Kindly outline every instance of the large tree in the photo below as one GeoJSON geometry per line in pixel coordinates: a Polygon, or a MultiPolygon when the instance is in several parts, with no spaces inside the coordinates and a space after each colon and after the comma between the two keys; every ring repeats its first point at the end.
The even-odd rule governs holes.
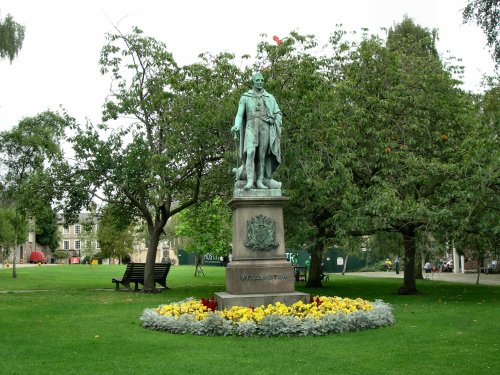
{"type": "Polygon", "coordinates": [[[43,246],[47,246],[53,253],[59,248],[60,235],[58,217],[49,203],[45,202],[41,202],[40,209],[35,212],[35,231],[36,243],[37,243],[43,246]]]}
{"type": "Polygon", "coordinates": [[[450,218],[450,207],[453,203],[451,187],[462,188],[464,182],[459,170],[464,161],[463,144],[470,130],[478,125],[477,114],[470,96],[458,89],[458,82],[453,78],[455,71],[453,66],[443,64],[438,57],[434,45],[435,33],[416,25],[411,19],[406,18],[392,29],[385,44],[377,38],[367,38],[350,57],[351,61],[344,71],[345,78],[339,86],[337,92],[346,101],[350,119],[350,125],[358,135],[352,145],[355,157],[349,164],[357,185],[361,188],[364,201],[359,212],[371,218],[372,225],[375,230],[394,231],[402,236],[404,248],[404,284],[398,291],[403,294],[417,293],[415,278],[417,239],[420,232],[450,218]]]}
{"type": "Polygon", "coordinates": [[[214,256],[221,256],[228,255],[231,251],[231,238],[232,234],[231,217],[231,211],[224,200],[220,197],[215,197],[213,200],[204,202],[198,205],[190,207],[179,215],[177,224],[175,228],[175,234],[180,237],[183,237],[183,247],[186,251],[197,253],[197,258],[195,276],[198,275],[196,271],[200,265],[201,255],[209,253],[214,256]]]}
{"type": "Polygon", "coordinates": [[[318,48],[316,38],[311,35],[303,35],[293,32],[276,45],[261,42],[255,68],[263,70],[266,81],[266,89],[276,97],[283,114],[282,148],[283,162],[277,170],[277,179],[282,181],[284,192],[291,199],[284,212],[285,220],[286,244],[289,249],[307,249],[311,256],[311,261],[307,287],[321,287],[321,264],[325,250],[346,235],[347,219],[346,213],[350,212],[356,195],[350,172],[345,166],[348,161],[348,153],[339,153],[346,143],[345,125],[336,115],[343,105],[334,94],[334,87],[341,78],[339,74],[344,52],[342,38],[344,32],[338,31],[331,38],[331,50],[322,50],[318,48]]]}
{"type": "Polygon", "coordinates": [[[11,63],[18,53],[22,46],[24,40],[25,32],[25,27],[22,25],[14,21],[13,17],[8,13],[4,20],[0,19],[0,59],[8,58],[11,63]]]}
{"type": "MultiPolygon", "coordinates": [[[[54,198],[53,183],[48,172],[52,163],[60,159],[61,155],[60,146],[60,140],[66,127],[71,120],[66,116],[51,112],[44,112],[32,117],[25,118],[11,130],[0,133],[0,161],[4,166],[5,175],[0,176],[4,181],[5,189],[4,194],[8,196],[8,201],[14,209],[16,216],[14,223],[20,223],[20,218],[26,219],[34,216],[54,198]]],[[[15,264],[17,243],[13,245],[14,251],[13,277],[17,277],[15,264]]],[[[20,230],[16,225],[15,230],[20,230]]]]}
{"type": "Polygon", "coordinates": [[[481,115],[481,124],[469,132],[463,151],[466,157],[462,166],[461,172],[467,182],[465,186],[453,189],[456,203],[453,207],[453,218],[446,229],[457,248],[469,256],[477,259],[478,267],[477,283],[479,279],[481,262],[488,256],[493,257],[498,256],[498,250],[500,243],[500,154],[498,146],[498,139],[500,126],[500,81],[492,77],[488,82],[486,93],[477,96],[478,111],[481,115]]]}
{"type": "Polygon", "coordinates": [[[143,35],[141,30],[134,28],[132,32],[126,35],[119,32],[107,35],[108,43],[102,49],[100,62],[102,74],[110,74],[113,79],[112,91],[106,101],[103,116],[104,123],[95,127],[90,124],[75,129],[76,135],[71,138],[75,153],[75,164],[66,166],[66,185],[70,191],[66,207],[74,211],[84,203],[96,198],[123,208],[123,214],[144,220],[148,231],[148,248],[145,271],[144,292],[156,292],[154,280],[154,264],[160,237],[169,218],[194,204],[208,195],[228,177],[220,178],[221,171],[229,169],[223,166],[234,103],[232,93],[239,82],[239,71],[232,62],[232,55],[220,54],[215,56],[201,55],[199,63],[180,68],[163,43],[143,35]]]}
{"type": "Polygon", "coordinates": [[[15,208],[5,205],[0,205],[0,262],[5,263],[13,248],[15,248],[16,244],[24,241],[28,233],[27,221],[23,218],[16,214],[15,208]]]}
{"type": "Polygon", "coordinates": [[[103,258],[119,258],[120,260],[125,256],[131,254],[133,251],[134,235],[134,226],[132,222],[118,212],[120,208],[110,204],[103,209],[98,222],[97,237],[100,247],[100,251],[103,258]]]}

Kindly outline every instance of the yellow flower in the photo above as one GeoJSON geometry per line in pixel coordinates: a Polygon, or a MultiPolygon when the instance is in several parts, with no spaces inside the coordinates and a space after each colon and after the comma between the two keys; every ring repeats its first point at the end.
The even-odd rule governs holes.
{"type": "MultiPolygon", "coordinates": [[[[235,306],[222,311],[215,311],[215,314],[234,323],[251,321],[257,323],[261,322],[263,318],[270,315],[289,316],[293,316],[300,319],[304,319],[308,317],[319,319],[328,314],[339,314],[337,313],[349,314],[359,310],[364,311],[368,311],[374,308],[371,303],[360,298],[353,299],[336,297],[315,296],[313,302],[308,304],[300,300],[291,306],[287,306],[280,302],[254,308],[235,306]]],[[[199,301],[193,300],[186,302],[160,306],[153,310],[158,314],[177,318],[181,315],[189,314],[194,316],[196,320],[205,320],[212,312],[199,301]]]]}

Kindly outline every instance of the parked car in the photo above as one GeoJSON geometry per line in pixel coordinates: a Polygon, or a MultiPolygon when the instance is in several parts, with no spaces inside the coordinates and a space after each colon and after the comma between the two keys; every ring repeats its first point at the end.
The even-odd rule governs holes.
{"type": "Polygon", "coordinates": [[[39,251],[35,251],[31,253],[29,260],[30,263],[42,263],[46,264],[47,263],[47,259],[44,254],[44,253],[39,251]]]}

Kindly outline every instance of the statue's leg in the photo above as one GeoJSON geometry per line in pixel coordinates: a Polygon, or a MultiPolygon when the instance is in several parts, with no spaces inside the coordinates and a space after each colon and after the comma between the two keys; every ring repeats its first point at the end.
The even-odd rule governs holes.
{"type": "Polygon", "coordinates": [[[259,161],[258,166],[258,175],[256,185],[258,189],[268,189],[268,187],[264,185],[263,181],[264,175],[264,169],[265,165],[263,161],[259,161]]]}
{"type": "Polygon", "coordinates": [[[246,161],[245,165],[247,177],[247,183],[244,187],[245,190],[249,190],[249,189],[253,188],[254,181],[255,167],[255,147],[251,148],[250,147],[247,149],[246,156],[246,161]]]}
{"type": "Polygon", "coordinates": [[[268,188],[263,182],[265,175],[265,166],[266,154],[268,153],[269,143],[269,126],[267,123],[263,123],[259,133],[258,161],[257,168],[257,180],[256,185],[258,189],[266,189],[268,188]]]}
{"type": "Polygon", "coordinates": [[[268,155],[267,155],[265,159],[265,163],[264,178],[271,180],[272,178],[273,173],[272,172],[272,159],[274,156],[270,154],[268,155]]]}

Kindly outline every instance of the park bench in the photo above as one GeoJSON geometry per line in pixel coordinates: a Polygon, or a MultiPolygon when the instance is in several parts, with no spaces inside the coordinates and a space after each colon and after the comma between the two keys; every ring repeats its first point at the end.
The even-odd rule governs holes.
{"type": "MultiPolygon", "coordinates": [[[[124,286],[129,290],[131,290],[130,284],[133,283],[135,284],[134,291],[137,291],[139,284],[144,285],[144,281],[145,263],[128,263],[126,269],[122,278],[113,278],[112,280],[115,284],[115,290],[119,290],[120,284],[124,286]]],[[[171,263],[154,263],[154,282],[159,284],[165,288],[167,288],[166,282],[166,278],[171,267],[171,263]]]]}

